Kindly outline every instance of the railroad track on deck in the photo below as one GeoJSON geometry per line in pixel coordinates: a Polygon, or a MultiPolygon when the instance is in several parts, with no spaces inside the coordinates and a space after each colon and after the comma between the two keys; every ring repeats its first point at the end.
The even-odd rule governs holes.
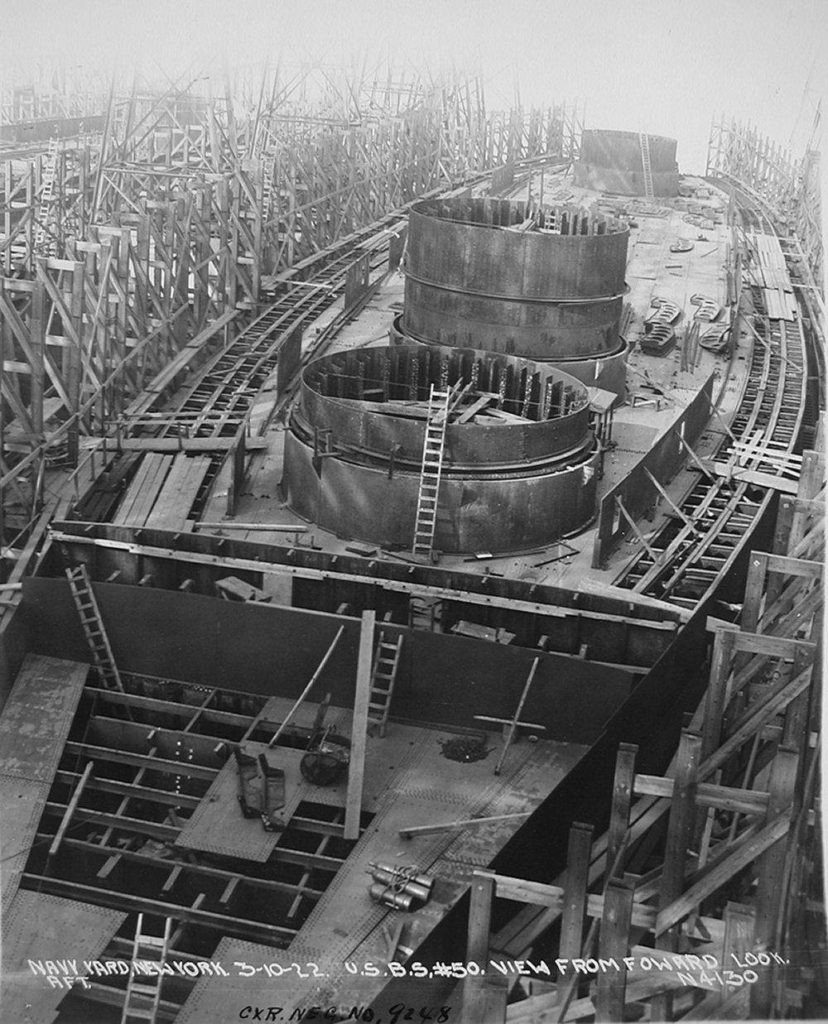
{"type": "MultiPolygon", "coordinates": [[[[251,412],[254,401],[277,364],[284,339],[298,325],[312,322],[344,293],[348,271],[367,254],[371,273],[387,262],[391,232],[384,227],[400,221],[397,211],[382,220],[357,233],[345,244],[325,254],[314,265],[314,271],[307,279],[287,285],[285,293],[240,333],[232,343],[215,357],[177,398],[166,422],[150,431],[156,437],[180,435],[183,430],[191,438],[233,437],[251,412]]],[[[200,513],[224,461],[224,453],[211,454],[207,471],[193,506],[193,513],[200,513]]]]}
{"type": "MultiPolygon", "coordinates": [[[[298,325],[312,323],[344,294],[349,270],[367,254],[370,275],[387,263],[391,236],[404,225],[409,206],[429,196],[420,196],[408,204],[395,210],[298,266],[294,277],[284,283],[284,293],[240,333],[238,337],[200,371],[197,378],[178,394],[163,423],[156,426],[148,422],[148,406],[138,417],[141,421],[140,433],[157,437],[181,436],[204,438],[233,437],[251,412],[254,401],[277,364],[284,339],[298,325]]],[[[198,513],[205,503],[225,457],[217,453],[210,457],[210,464],[191,513],[198,513]]],[[[319,353],[321,338],[303,354],[302,365],[319,353]]],[[[478,184],[490,176],[487,171],[467,180],[465,185],[478,184]]],[[[537,161],[530,160],[516,165],[517,172],[531,168],[537,161]]]]}
{"type": "MultiPolygon", "coordinates": [[[[639,553],[614,583],[630,590],[693,608],[713,590],[750,539],[754,529],[775,494],[771,487],[701,473],[679,505],[683,517],[670,518],[650,541],[650,550],[639,553]]],[[[754,335],[749,367],[739,405],[713,457],[713,462],[738,462],[739,468],[776,475],[787,457],[799,454],[806,401],[806,349],[800,321],[771,320],[763,304],[762,288],[750,286],[753,314],[746,314],[754,335]],[[754,441],[756,452],[744,448],[754,441]]],[[[763,218],[748,209],[745,219],[755,230],[767,230],[763,218]]]]}
{"type": "MultiPolygon", "coordinates": [[[[175,410],[188,425],[190,436],[205,437],[232,436],[241,417],[247,415],[257,394],[276,364],[283,338],[298,324],[312,322],[344,293],[348,270],[367,254],[371,273],[387,262],[392,231],[403,228],[410,203],[355,233],[339,245],[324,251],[313,260],[312,271],[303,280],[288,284],[284,294],[240,334],[238,338],[207,367],[176,403],[175,410]]],[[[174,420],[158,430],[160,436],[174,432],[179,426],[174,420]]],[[[466,183],[475,184],[489,177],[488,173],[475,176],[466,183]]],[[[537,161],[526,161],[515,169],[522,171],[532,167],[537,161]]],[[[306,360],[317,353],[315,347],[306,356],[306,360]]],[[[428,197],[422,196],[411,202],[417,202],[428,197]]]]}

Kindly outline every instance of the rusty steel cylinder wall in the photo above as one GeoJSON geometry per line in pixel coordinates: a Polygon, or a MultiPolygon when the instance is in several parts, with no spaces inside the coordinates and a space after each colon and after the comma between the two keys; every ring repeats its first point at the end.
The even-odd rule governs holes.
{"type": "Polygon", "coordinates": [[[408,339],[429,344],[458,345],[537,360],[586,359],[616,353],[621,346],[619,328],[624,294],[628,227],[582,208],[533,204],[487,197],[419,201],[409,215],[403,330],[408,339]]]}
{"type": "Polygon", "coordinates": [[[509,551],[544,544],[584,528],[595,514],[597,449],[589,426],[588,397],[583,384],[550,365],[473,350],[428,346],[397,346],[347,351],[313,361],[303,372],[300,393],[286,437],[283,485],[288,505],[304,518],[343,537],[372,542],[391,549],[412,547],[430,387],[454,387],[458,397],[446,427],[435,542],[435,548],[444,552],[509,551]]]}
{"type": "MultiPolygon", "coordinates": [[[[643,160],[640,134],[636,132],[591,129],[582,133],[580,156],[574,167],[574,183],[581,187],[614,194],[640,196],[645,195],[643,160]]],[[[654,196],[659,197],[673,197],[678,195],[679,174],[676,160],[677,140],[670,138],[647,134],[654,196]]]]}

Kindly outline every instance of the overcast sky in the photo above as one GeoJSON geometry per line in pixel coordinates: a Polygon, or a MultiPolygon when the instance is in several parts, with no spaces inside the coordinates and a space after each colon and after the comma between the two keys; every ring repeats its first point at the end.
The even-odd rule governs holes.
{"type": "Polygon", "coordinates": [[[15,0],[0,0],[0,34],[6,74],[14,63],[19,77],[31,63],[56,58],[72,63],[127,66],[138,60],[150,71],[159,68],[174,75],[195,61],[259,66],[266,59],[323,61],[335,64],[392,57],[400,64],[449,63],[483,73],[490,108],[512,106],[517,85],[524,106],[576,99],[585,105],[587,126],[651,131],[679,138],[678,162],[684,171],[703,170],[711,118],[725,111],[755,122],[759,128],[800,155],[809,137],[818,96],[825,94],[828,71],[828,0],[491,0],[206,0],[15,0]]]}

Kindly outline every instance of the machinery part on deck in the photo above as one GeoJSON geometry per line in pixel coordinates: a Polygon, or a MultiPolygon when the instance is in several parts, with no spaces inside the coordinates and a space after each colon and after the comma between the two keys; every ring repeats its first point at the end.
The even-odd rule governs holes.
{"type": "Polygon", "coordinates": [[[303,372],[300,394],[285,440],[284,484],[288,504],[297,514],[341,535],[400,549],[412,547],[430,387],[458,385],[446,428],[434,547],[444,552],[505,551],[540,545],[582,529],[594,514],[597,451],[589,425],[588,393],[580,382],[548,364],[476,351],[432,346],[399,346],[345,352],[313,361],[303,372]]]}
{"type": "Polygon", "coordinates": [[[374,883],[369,888],[369,895],[374,902],[382,903],[394,909],[410,911],[414,902],[414,897],[410,894],[396,889],[392,886],[380,883],[374,883]]]}
{"type": "Polygon", "coordinates": [[[540,360],[597,356],[618,352],[629,229],[618,221],[591,210],[487,197],[424,201],[414,204],[410,212],[404,310],[401,327],[407,339],[429,344],[458,345],[540,360]]]}
{"type": "Polygon", "coordinates": [[[652,324],[668,324],[673,323],[681,316],[681,309],[675,302],[659,297],[653,297],[650,304],[651,308],[648,312],[645,318],[645,330],[652,324]]]}
{"type": "Polygon", "coordinates": [[[669,353],[675,345],[676,337],[673,327],[668,324],[656,322],[646,334],[641,337],[639,344],[642,351],[651,355],[663,356],[669,353]]]}
{"type": "Polygon", "coordinates": [[[430,876],[420,872],[416,866],[409,867],[391,866],[371,862],[370,865],[373,881],[392,886],[399,891],[407,893],[422,903],[427,902],[431,895],[434,879],[430,876]]]}
{"type": "Polygon", "coordinates": [[[304,755],[300,763],[300,770],[303,777],[309,782],[315,785],[324,787],[334,785],[344,777],[349,761],[348,754],[345,748],[333,745],[322,745],[319,749],[310,751],[304,755]]]}
{"type": "Polygon", "coordinates": [[[243,816],[248,819],[258,817],[261,813],[263,805],[263,781],[259,775],[255,758],[244,752],[237,746],[234,751],[237,767],[239,791],[238,798],[243,816]]]}
{"type": "MultiPolygon", "coordinates": [[[[580,187],[614,194],[643,196],[647,194],[642,140],[640,132],[598,129],[590,129],[582,131],[580,155],[574,166],[574,182],[580,187]]],[[[652,194],[656,197],[677,196],[679,176],[676,160],[677,140],[647,133],[646,144],[651,171],[652,194]]]]}

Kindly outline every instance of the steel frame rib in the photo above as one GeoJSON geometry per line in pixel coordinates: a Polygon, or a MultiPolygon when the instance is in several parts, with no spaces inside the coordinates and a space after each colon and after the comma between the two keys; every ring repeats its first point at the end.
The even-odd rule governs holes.
{"type": "Polygon", "coordinates": [[[199,925],[224,934],[235,935],[246,940],[280,946],[290,942],[298,930],[196,909],[146,897],[25,871],[21,879],[25,886],[49,894],[121,910],[130,913],[137,912],[173,918],[187,923],[199,925]]]}

